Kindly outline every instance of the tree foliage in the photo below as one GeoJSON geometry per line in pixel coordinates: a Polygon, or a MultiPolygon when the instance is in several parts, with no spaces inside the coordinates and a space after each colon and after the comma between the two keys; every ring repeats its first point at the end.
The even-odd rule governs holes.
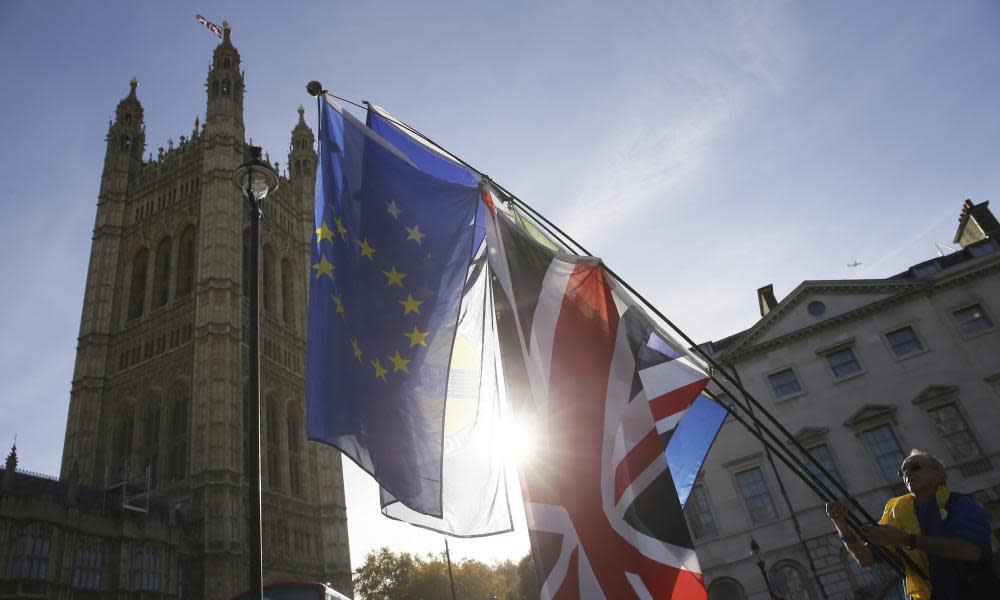
{"type": "MultiPolygon", "coordinates": [[[[447,564],[444,555],[428,555],[421,557],[405,553],[395,553],[384,547],[379,550],[370,552],[363,563],[354,573],[354,586],[357,597],[364,600],[452,600],[447,564]]],[[[461,600],[534,600],[539,596],[539,587],[530,553],[516,565],[508,560],[491,566],[475,560],[453,562],[455,597],[461,600]]]]}

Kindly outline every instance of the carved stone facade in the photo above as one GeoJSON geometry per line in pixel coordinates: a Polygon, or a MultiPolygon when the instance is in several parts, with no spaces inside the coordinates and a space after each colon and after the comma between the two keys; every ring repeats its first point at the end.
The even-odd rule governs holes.
{"type": "MultiPolygon", "coordinates": [[[[227,598],[247,588],[247,498],[245,430],[248,206],[230,180],[233,169],[248,158],[243,119],[244,81],[239,57],[227,26],[208,73],[206,121],[144,161],[144,116],[134,79],[128,96],[120,102],[109,128],[85,295],[60,478],[63,484],[98,490],[122,480],[149,486],[153,505],[167,507],[174,521],[186,523],[180,533],[167,526],[163,537],[178,570],[161,573],[163,597],[227,598]]],[[[265,579],[330,581],[337,589],[350,594],[351,580],[341,458],[335,449],[306,441],[304,395],[306,312],[316,159],[313,135],[300,110],[291,136],[287,174],[265,202],[263,222],[261,348],[261,430],[265,579]]],[[[108,570],[106,590],[130,589],[128,578],[113,582],[108,570]]]]}
{"type": "MultiPolygon", "coordinates": [[[[1000,540],[1000,439],[993,433],[1000,428],[1000,243],[995,237],[995,220],[985,204],[965,202],[960,219],[962,250],[921,263],[896,276],[875,280],[805,281],[778,303],[768,285],[757,292],[763,318],[748,330],[704,346],[741,379],[742,384],[877,519],[887,499],[905,492],[895,472],[912,447],[924,450],[944,460],[952,490],[973,495],[991,514],[994,549],[1000,540]]],[[[875,598],[895,575],[885,567],[861,569],[844,551],[818,497],[776,458],[772,461],[760,442],[732,419],[725,421],[686,509],[712,600],[767,599],[764,579],[750,557],[750,536],[759,543],[773,583],[781,597],[798,600],[875,598]]]]}

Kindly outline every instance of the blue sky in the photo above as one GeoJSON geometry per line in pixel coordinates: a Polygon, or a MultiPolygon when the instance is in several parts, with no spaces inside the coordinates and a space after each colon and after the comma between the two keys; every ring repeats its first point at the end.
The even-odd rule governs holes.
{"type": "MultiPolygon", "coordinates": [[[[1000,189],[1000,70],[1000,5],[994,2],[628,2],[553,1],[545,2],[298,2],[279,9],[277,3],[21,2],[0,2],[0,51],[5,91],[0,97],[2,234],[0,238],[0,415],[0,446],[17,439],[23,468],[58,473],[107,121],[135,75],[146,116],[147,152],[190,133],[196,115],[205,116],[204,82],[215,38],[193,20],[197,12],[218,23],[228,18],[246,70],[246,134],[283,164],[299,103],[316,122],[304,82],[317,78],[338,96],[375,101],[432,137],[543,212],[607,262],[696,339],[718,339],[749,326],[758,318],[754,289],[772,282],[780,299],[804,279],[887,277],[935,254],[934,242],[951,243],[963,199],[990,200],[1000,189]]],[[[347,478],[353,561],[380,544],[407,551],[440,551],[440,538],[378,516],[375,488],[351,466],[347,478]]],[[[528,547],[522,531],[496,539],[453,542],[453,554],[489,560],[521,557],[528,547]]]]}

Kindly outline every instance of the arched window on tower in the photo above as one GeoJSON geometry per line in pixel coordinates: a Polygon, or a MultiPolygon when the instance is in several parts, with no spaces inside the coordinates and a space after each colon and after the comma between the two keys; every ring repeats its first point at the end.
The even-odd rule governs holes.
{"type": "Polygon", "coordinates": [[[155,262],[152,300],[154,309],[167,304],[169,297],[169,288],[171,260],[171,251],[172,241],[170,237],[164,237],[157,246],[155,262]]]}
{"type": "Polygon", "coordinates": [[[142,316],[144,312],[145,302],[147,272],[149,256],[149,252],[146,248],[142,248],[135,255],[132,262],[131,283],[129,291],[129,298],[127,315],[129,319],[134,319],[142,316]]]}
{"type": "Polygon", "coordinates": [[[223,62],[223,66],[227,69],[230,68],[230,59],[226,58],[223,62]]]}
{"type": "Polygon", "coordinates": [[[114,445],[113,443],[114,455],[112,463],[117,471],[123,469],[127,470],[131,468],[131,458],[133,443],[133,429],[134,417],[132,408],[128,406],[124,406],[119,409],[115,422],[114,445]]]}
{"type": "Polygon", "coordinates": [[[193,225],[188,225],[181,234],[179,240],[178,255],[177,276],[175,296],[180,297],[188,296],[193,289],[195,266],[195,229],[193,225]]]}
{"type": "Polygon", "coordinates": [[[212,89],[213,97],[217,97],[219,94],[219,82],[216,80],[212,82],[212,89]]]}
{"type": "Polygon", "coordinates": [[[131,141],[129,137],[130,136],[122,136],[120,140],[120,149],[124,150],[128,148],[129,148],[131,141]]]}
{"type": "Polygon", "coordinates": [[[161,411],[159,399],[154,397],[150,399],[144,409],[142,417],[142,440],[141,449],[142,455],[137,467],[142,470],[137,473],[144,476],[148,467],[150,478],[148,482],[151,489],[155,486],[155,482],[159,479],[158,470],[159,466],[160,422],[161,411]]]}
{"type": "Polygon", "coordinates": [[[298,413],[295,403],[291,402],[288,404],[287,419],[287,434],[288,462],[290,493],[295,496],[301,496],[301,480],[300,473],[301,457],[300,448],[303,441],[300,437],[301,433],[300,421],[298,413]]]}
{"type": "Polygon", "coordinates": [[[263,293],[262,304],[264,311],[272,311],[275,307],[275,289],[274,272],[275,260],[273,248],[269,244],[264,246],[263,251],[263,258],[262,281],[263,293]]]}
{"type": "Polygon", "coordinates": [[[225,79],[222,83],[222,94],[225,95],[229,95],[231,90],[231,85],[229,80],[225,79]]]}
{"type": "Polygon", "coordinates": [[[286,257],[282,262],[281,276],[282,288],[282,311],[284,320],[288,325],[292,325],[295,317],[294,310],[294,302],[293,271],[292,262],[286,257]]]}
{"type": "Polygon", "coordinates": [[[267,483],[269,488],[275,490],[279,489],[281,484],[280,471],[280,422],[278,401],[271,397],[266,404],[266,445],[267,467],[267,483]]]}
{"type": "Polygon", "coordinates": [[[125,116],[125,122],[127,125],[131,125],[132,121],[132,114],[128,112],[125,116]]]}
{"type": "Polygon", "coordinates": [[[181,387],[174,390],[171,408],[171,435],[170,440],[171,448],[170,452],[168,481],[181,481],[187,477],[189,426],[189,414],[190,400],[187,391],[181,387]]]}

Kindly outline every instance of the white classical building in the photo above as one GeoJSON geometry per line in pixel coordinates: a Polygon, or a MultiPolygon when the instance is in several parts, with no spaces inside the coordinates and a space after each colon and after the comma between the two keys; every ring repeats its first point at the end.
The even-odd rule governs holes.
{"type": "MultiPolygon", "coordinates": [[[[921,448],[945,461],[951,489],[973,495],[990,513],[996,549],[1000,534],[1000,344],[1000,228],[987,203],[964,202],[955,240],[963,249],[917,264],[901,274],[884,279],[805,281],[778,303],[769,284],[758,291],[762,318],[745,332],[705,345],[780,422],[820,461],[870,513],[878,519],[887,498],[904,492],[896,470],[911,448],[921,448]]],[[[739,600],[769,597],[757,562],[750,557],[751,536],[757,541],[776,592],[787,600],[875,598],[895,575],[885,567],[861,570],[844,552],[819,498],[731,416],[724,424],[685,509],[712,600],[739,600]]]]}

